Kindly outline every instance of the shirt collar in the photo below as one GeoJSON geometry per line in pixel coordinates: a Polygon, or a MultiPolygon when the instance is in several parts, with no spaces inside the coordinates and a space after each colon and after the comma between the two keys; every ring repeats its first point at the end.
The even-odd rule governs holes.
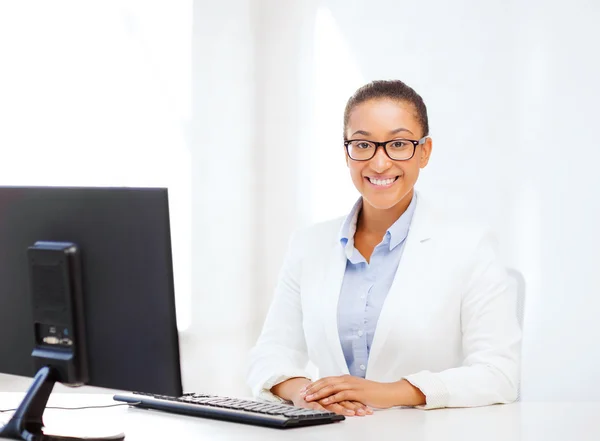
{"type": "Polygon", "coordinates": [[[390,250],[393,249],[404,241],[408,235],[411,223],[416,206],[417,202],[417,195],[414,191],[412,199],[409,205],[403,214],[399,218],[388,230],[391,236],[390,243],[390,250]]]}
{"type": "MultiPolygon", "coordinates": [[[[383,239],[383,243],[389,243],[389,250],[392,250],[406,239],[417,203],[417,193],[414,192],[411,202],[405,211],[387,231],[383,239]]],[[[354,237],[356,230],[358,215],[362,206],[362,196],[356,202],[350,212],[346,217],[343,223],[339,234],[340,242],[344,249],[347,258],[351,260],[354,249],[354,237]]]]}
{"type": "Polygon", "coordinates": [[[362,206],[362,197],[358,198],[349,214],[346,217],[342,225],[340,232],[340,242],[344,248],[345,253],[347,258],[352,261],[354,249],[354,235],[356,230],[358,215],[362,206]]]}

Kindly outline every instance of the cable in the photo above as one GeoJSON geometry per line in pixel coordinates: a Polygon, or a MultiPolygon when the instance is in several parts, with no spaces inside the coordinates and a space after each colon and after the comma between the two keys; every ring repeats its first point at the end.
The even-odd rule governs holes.
{"type": "MultiPolygon", "coordinates": [[[[107,405],[95,406],[73,407],[47,407],[44,409],[72,410],[77,410],[97,408],[107,408],[121,406],[137,405],[142,403],[140,402],[135,402],[131,403],[122,403],[107,405]]],[[[0,413],[13,412],[18,409],[9,409],[1,410],[0,408],[0,413]]]]}

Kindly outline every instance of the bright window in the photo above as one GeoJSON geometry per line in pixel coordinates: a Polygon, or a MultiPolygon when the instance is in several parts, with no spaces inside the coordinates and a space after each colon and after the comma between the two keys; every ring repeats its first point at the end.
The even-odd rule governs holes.
{"type": "Polygon", "coordinates": [[[188,147],[184,129],[190,116],[192,0],[170,3],[150,3],[139,1],[107,2],[36,2],[35,9],[27,2],[4,2],[0,4],[0,97],[0,184],[10,185],[154,186],[169,188],[178,326],[182,331],[191,324],[191,173],[188,147]]]}

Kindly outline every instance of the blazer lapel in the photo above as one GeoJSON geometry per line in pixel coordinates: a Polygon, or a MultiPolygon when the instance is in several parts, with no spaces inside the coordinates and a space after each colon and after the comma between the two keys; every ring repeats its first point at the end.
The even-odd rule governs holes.
{"type": "Polygon", "coordinates": [[[410,308],[410,300],[417,290],[422,278],[428,276],[423,273],[429,254],[433,248],[430,214],[418,193],[417,205],[406,241],[398,268],[388,294],[384,302],[377,324],[370,353],[366,374],[367,378],[378,377],[387,371],[385,364],[379,369],[381,359],[385,362],[385,343],[388,335],[398,317],[398,310],[410,308]]]}
{"type": "Polygon", "coordinates": [[[335,364],[344,375],[350,373],[342,350],[338,329],[338,303],[346,267],[347,260],[342,247],[339,242],[336,241],[328,252],[325,261],[328,265],[325,269],[325,275],[322,286],[323,312],[325,331],[328,348],[335,364]]]}

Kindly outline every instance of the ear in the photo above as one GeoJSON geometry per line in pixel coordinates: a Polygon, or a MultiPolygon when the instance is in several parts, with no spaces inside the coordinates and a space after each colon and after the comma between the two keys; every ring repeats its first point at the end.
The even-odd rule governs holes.
{"type": "Polygon", "coordinates": [[[432,140],[429,136],[421,147],[420,158],[419,164],[420,168],[425,168],[427,165],[429,161],[432,150],[432,140]]]}

